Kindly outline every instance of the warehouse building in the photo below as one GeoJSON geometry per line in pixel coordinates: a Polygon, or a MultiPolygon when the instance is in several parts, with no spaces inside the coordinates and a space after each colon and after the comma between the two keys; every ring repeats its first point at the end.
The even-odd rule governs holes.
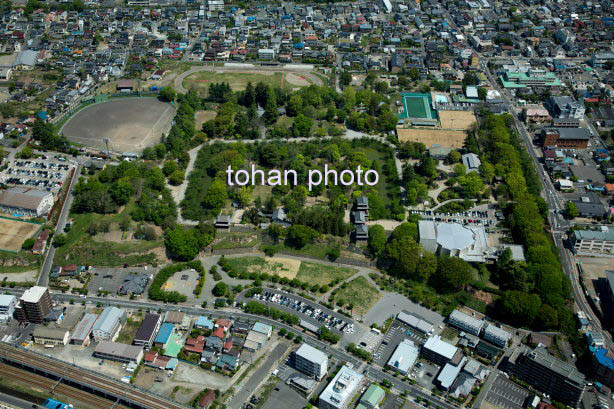
{"type": "Polygon", "coordinates": [[[488,341],[502,348],[506,348],[512,336],[510,333],[500,328],[495,325],[489,323],[485,327],[483,333],[483,338],[488,341]]]}
{"type": "Polygon", "coordinates": [[[117,337],[126,318],[125,310],[112,306],[106,307],[96,322],[93,329],[93,335],[96,342],[107,340],[114,341],[117,337]]]}
{"type": "Polygon", "coordinates": [[[321,409],[342,409],[347,407],[352,400],[352,398],[357,392],[364,378],[363,375],[355,371],[348,366],[344,365],[322,392],[319,397],[318,408],[321,409]]]}
{"type": "Polygon", "coordinates": [[[563,403],[572,407],[579,407],[585,387],[585,377],[571,364],[562,361],[549,354],[546,348],[539,346],[533,350],[526,348],[520,348],[513,352],[508,361],[509,371],[513,373],[533,387],[542,392],[550,395],[552,399],[563,403]]]}
{"type": "Polygon", "coordinates": [[[448,319],[449,320],[449,324],[462,330],[474,335],[479,336],[481,330],[484,324],[484,321],[475,318],[458,310],[454,310],[450,315],[448,319]]]}
{"type": "Polygon", "coordinates": [[[328,370],[328,356],[321,351],[307,344],[303,344],[294,354],[294,367],[299,371],[319,381],[325,376],[328,370]]]}
{"type": "Polygon", "coordinates": [[[358,405],[355,409],[378,409],[386,396],[385,390],[376,384],[371,384],[369,387],[361,397],[358,405]]]}
{"type": "Polygon", "coordinates": [[[171,335],[175,332],[175,328],[174,324],[168,323],[163,323],[160,328],[158,332],[154,342],[157,347],[164,349],[168,343],[171,338],[171,335]]]}
{"type": "Polygon", "coordinates": [[[123,362],[134,362],[139,363],[143,357],[143,351],[142,347],[130,345],[104,340],[103,339],[97,346],[93,355],[98,358],[107,359],[123,362]]]}
{"type": "Polygon", "coordinates": [[[44,327],[45,326],[37,326],[34,331],[33,335],[35,344],[59,346],[65,346],[68,342],[70,338],[69,331],[65,329],[44,327]]]}
{"type": "Polygon", "coordinates": [[[144,318],[137,332],[133,341],[133,345],[142,346],[148,349],[152,346],[156,335],[158,332],[162,323],[162,319],[161,315],[157,314],[153,314],[149,313],[144,318]]]}
{"type": "Polygon", "coordinates": [[[95,323],[98,317],[96,314],[86,313],[77,325],[74,331],[70,341],[73,344],[87,346],[90,344],[91,336],[95,323]]]}
{"type": "Polygon", "coordinates": [[[0,210],[9,214],[17,213],[37,217],[48,214],[54,204],[53,194],[49,192],[21,186],[17,186],[0,191],[0,210]]]}
{"type": "Polygon", "coordinates": [[[167,311],[164,318],[164,323],[169,323],[174,325],[176,330],[181,330],[185,331],[190,328],[191,321],[190,317],[186,313],[178,311],[167,311]]]}
{"type": "Polygon", "coordinates": [[[414,314],[408,312],[403,309],[397,316],[397,320],[398,320],[419,331],[425,334],[431,334],[434,328],[433,324],[429,322],[414,314]]]}
{"type": "Polygon", "coordinates": [[[403,375],[407,375],[415,363],[418,358],[419,350],[411,340],[404,339],[397,347],[387,363],[387,366],[395,370],[403,375]]]}
{"type": "Polygon", "coordinates": [[[441,366],[443,366],[449,362],[460,362],[462,358],[462,352],[456,347],[442,340],[440,336],[430,336],[423,346],[421,351],[423,356],[427,359],[441,366]]]}

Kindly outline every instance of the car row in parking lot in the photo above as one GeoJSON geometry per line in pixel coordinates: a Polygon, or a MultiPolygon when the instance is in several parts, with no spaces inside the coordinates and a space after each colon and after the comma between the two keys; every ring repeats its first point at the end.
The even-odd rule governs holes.
{"type": "Polygon", "coordinates": [[[62,186],[62,182],[56,182],[49,180],[32,179],[22,178],[8,178],[4,180],[4,184],[14,185],[18,185],[38,187],[45,188],[50,191],[52,189],[58,189],[62,186]]]}
{"type": "Polygon", "coordinates": [[[32,161],[15,161],[14,164],[15,167],[26,168],[44,169],[53,170],[63,170],[65,171],[69,170],[70,166],[66,164],[60,164],[51,162],[51,163],[32,161]]]}
{"type": "Polygon", "coordinates": [[[276,303],[280,305],[306,315],[316,320],[324,325],[329,329],[333,329],[350,334],[354,332],[354,324],[346,321],[340,318],[335,317],[331,314],[325,312],[320,308],[315,307],[305,302],[293,298],[289,296],[278,293],[267,291],[261,294],[254,294],[253,298],[273,303],[276,303]]]}
{"type": "Polygon", "coordinates": [[[45,170],[36,170],[13,168],[9,168],[5,171],[8,175],[23,176],[43,178],[48,179],[52,179],[63,180],[65,176],[65,172],[58,171],[52,172],[45,170]]]}

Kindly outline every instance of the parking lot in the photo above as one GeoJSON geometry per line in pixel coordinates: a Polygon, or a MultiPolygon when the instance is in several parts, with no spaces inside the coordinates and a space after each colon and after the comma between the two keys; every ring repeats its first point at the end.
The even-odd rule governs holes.
{"type": "Polygon", "coordinates": [[[517,385],[508,379],[503,374],[498,374],[497,377],[493,383],[486,396],[486,400],[496,406],[506,409],[522,409],[526,400],[530,394],[527,390],[517,385]]]}
{"type": "Polygon", "coordinates": [[[426,341],[421,335],[417,334],[415,330],[411,329],[396,320],[391,326],[374,353],[374,361],[381,366],[385,366],[388,361],[399,344],[405,339],[409,339],[417,346],[421,345],[426,341]]]}
{"type": "Polygon", "coordinates": [[[88,286],[89,294],[96,294],[101,291],[106,291],[112,294],[117,294],[126,277],[132,273],[139,273],[156,274],[157,269],[149,267],[112,268],[96,267],[98,268],[94,268],[94,273],[88,286]]]}
{"type": "Polygon", "coordinates": [[[60,190],[62,185],[65,181],[73,165],[65,163],[54,162],[50,162],[39,160],[16,160],[8,165],[7,169],[4,170],[0,178],[5,184],[16,186],[29,186],[56,192],[60,190]]]}
{"type": "Polygon", "coordinates": [[[282,408],[287,409],[303,409],[307,403],[307,400],[301,396],[298,392],[291,387],[287,385],[280,379],[264,404],[263,403],[262,409],[278,409],[282,408]]]}
{"type": "Polygon", "coordinates": [[[194,298],[194,290],[196,286],[199,279],[199,274],[195,269],[190,269],[173,274],[165,283],[162,288],[167,291],[176,291],[184,295],[189,298],[194,298]]]}
{"type": "Polygon", "coordinates": [[[424,360],[418,361],[410,373],[410,378],[415,379],[418,384],[423,387],[432,391],[435,387],[434,382],[441,368],[437,365],[436,365],[424,360]]]}
{"type": "Polygon", "coordinates": [[[405,399],[404,399],[397,395],[390,393],[387,397],[382,406],[381,405],[381,409],[399,409],[403,407],[405,403],[405,399]]]}
{"type": "Polygon", "coordinates": [[[288,312],[299,313],[298,317],[320,327],[324,325],[329,329],[348,334],[354,333],[354,324],[351,320],[344,316],[334,312],[321,305],[301,297],[278,290],[267,289],[261,294],[255,294],[253,298],[279,308],[288,312]]]}

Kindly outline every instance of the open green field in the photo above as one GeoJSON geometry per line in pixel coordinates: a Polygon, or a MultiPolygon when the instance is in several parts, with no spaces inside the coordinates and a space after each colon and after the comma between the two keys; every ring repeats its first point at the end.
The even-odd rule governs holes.
{"type": "Polygon", "coordinates": [[[345,287],[338,290],[335,296],[335,303],[341,302],[345,306],[352,305],[354,313],[365,314],[381,298],[381,294],[377,288],[371,284],[367,278],[361,276],[354,279],[348,283],[345,287]]]}
{"type": "Polygon", "coordinates": [[[234,91],[244,90],[250,80],[254,86],[259,82],[276,87],[282,87],[293,88],[283,77],[287,74],[276,72],[246,73],[235,72],[197,72],[186,77],[182,85],[187,89],[194,87],[198,90],[207,90],[211,83],[227,82],[234,91]]]}
{"type": "Polygon", "coordinates": [[[229,258],[228,261],[239,274],[256,272],[285,277],[291,280],[294,279],[313,285],[328,285],[334,281],[347,279],[356,273],[357,269],[309,262],[294,259],[279,257],[266,258],[251,256],[246,257],[229,258]]]}
{"type": "Polygon", "coordinates": [[[66,235],[66,244],[58,248],[55,255],[54,263],[59,265],[70,264],[107,266],[111,267],[125,264],[136,265],[155,262],[159,259],[151,250],[164,247],[163,240],[150,241],[138,240],[133,240],[122,242],[98,241],[88,234],[88,230],[91,224],[105,220],[115,224],[124,216],[130,213],[133,204],[128,204],[121,213],[112,215],[86,214],[73,214],[74,223],[72,228],[66,235]]]}
{"type": "Polygon", "coordinates": [[[216,234],[216,238],[212,246],[213,249],[245,248],[253,247],[260,244],[261,242],[258,234],[250,232],[221,232],[216,234]]]}

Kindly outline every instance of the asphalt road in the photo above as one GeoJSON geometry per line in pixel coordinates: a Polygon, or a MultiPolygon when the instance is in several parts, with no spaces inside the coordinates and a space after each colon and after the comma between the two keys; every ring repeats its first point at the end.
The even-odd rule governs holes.
{"type": "MultiPolygon", "coordinates": [[[[81,161],[79,161],[76,168],[75,173],[68,191],[66,200],[56,226],[56,233],[62,232],[62,230],[67,220],[74,197],[72,191],[79,178],[83,166],[81,161]]],[[[50,241],[48,249],[38,281],[38,286],[48,286],[49,280],[49,274],[52,267],[56,249],[53,244],[53,236],[50,241]]]]}
{"type": "Polygon", "coordinates": [[[21,409],[30,409],[34,407],[34,403],[25,400],[9,395],[0,392],[0,409],[8,408],[21,409]]]}
{"type": "Polygon", "coordinates": [[[248,379],[241,389],[233,397],[228,406],[232,409],[240,409],[243,403],[248,402],[251,395],[257,390],[259,386],[267,377],[267,376],[271,371],[273,366],[278,360],[282,358],[288,349],[288,345],[284,343],[280,343],[272,350],[263,364],[252,374],[248,374],[248,379]]]}

